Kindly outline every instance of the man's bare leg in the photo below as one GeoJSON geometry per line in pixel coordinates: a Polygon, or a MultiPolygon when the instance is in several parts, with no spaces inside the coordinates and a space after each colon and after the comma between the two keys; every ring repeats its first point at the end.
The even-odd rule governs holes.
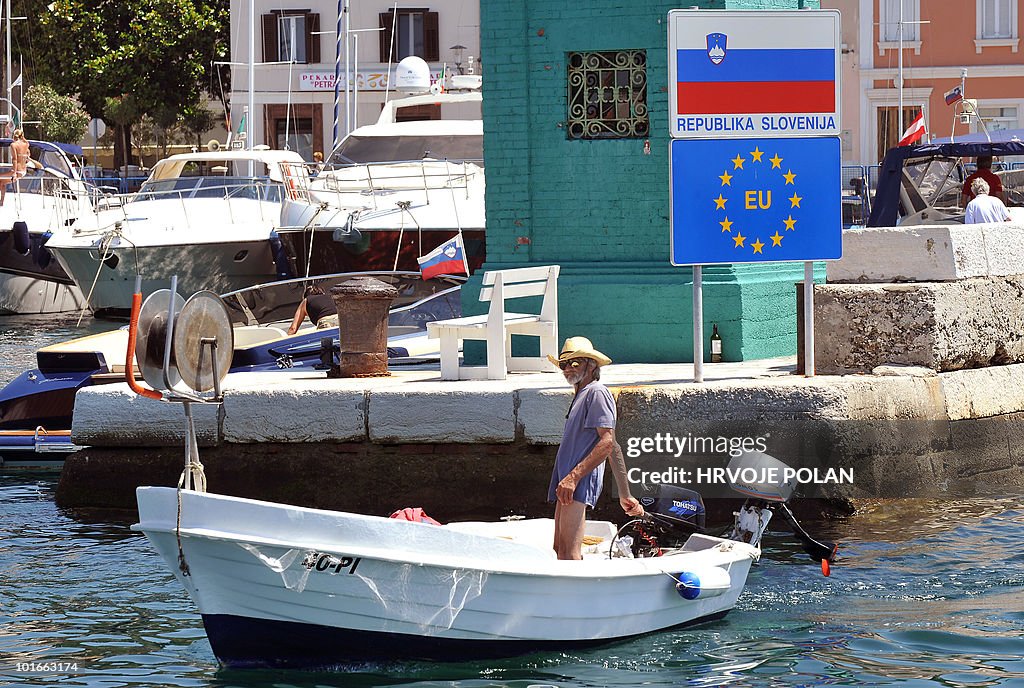
{"type": "Polygon", "coordinates": [[[556,504],[554,519],[555,520],[554,549],[558,559],[573,560],[582,560],[581,550],[585,526],[586,504],[574,500],[570,505],[556,504]]]}

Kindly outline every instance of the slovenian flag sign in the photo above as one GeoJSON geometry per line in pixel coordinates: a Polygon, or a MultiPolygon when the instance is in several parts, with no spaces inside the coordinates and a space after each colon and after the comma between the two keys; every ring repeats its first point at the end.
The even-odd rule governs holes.
{"type": "Polygon", "coordinates": [[[836,111],[836,58],[831,36],[805,36],[801,48],[785,47],[782,43],[793,44],[792,40],[782,41],[769,30],[757,31],[746,30],[725,33],[713,32],[701,36],[691,35],[683,46],[677,49],[676,62],[678,115],[726,114],[737,115],[768,113],[832,113],[836,111]]]}
{"type": "Polygon", "coordinates": [[[464,247],[462,242],[461,233],[430,252],[426,255],[417,259],[420,266],[421,274],[423,279],[429,279],[435,276],[445,274],[469,274],[466,267],[464,247]]]}

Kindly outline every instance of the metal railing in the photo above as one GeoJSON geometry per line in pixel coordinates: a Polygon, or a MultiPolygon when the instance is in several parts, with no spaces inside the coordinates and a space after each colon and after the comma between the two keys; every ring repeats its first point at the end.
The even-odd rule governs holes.
{"type": "Polygon", "coordinates": [[[313,173],[307,174],[304,166],[292,163],[282,163],[286,179],[294,178],[298,186],[299,196],[312,192],[321,200],[329,200],[336,207],[369,206],[378,211],[378,201],[387,196],[389,208],[394,206],[393,194],[423,192],[425,200],[429,205],[432,193],[443,192],[450,201],[453,191],[457,190],[468,199],[471,179],[482,173],[482,161],[414,160],[364,163],[340,166],[327,165],[321,169],[313,168],[313,173]]]}
{"type": "MultiPolygon", "coordinates": [[[[195,199],[225,200],[224,209],[230,222],[255,220],[266,223],[276,223],[281,215],[279,209],[284,193],[284,185],[264,177],[229,177],[225,178],[195,177],[183,177],[151,182],[134,193],[122,194],[103,193],[102,187],[95,187],[94,207],[96,212],[120,209],[124,219],[128,219],[128,207],[134,203],[159,201],[176,202],[185,221],[185,226],[191,226],[192,220],[188,201],[195,199]],[[245,213],[234,207],[239,201],[244,203],[245,213]]],[[[87,228],[75,224],[75,234],[102,232],[108,231],[113,225],[87,228]]]]}

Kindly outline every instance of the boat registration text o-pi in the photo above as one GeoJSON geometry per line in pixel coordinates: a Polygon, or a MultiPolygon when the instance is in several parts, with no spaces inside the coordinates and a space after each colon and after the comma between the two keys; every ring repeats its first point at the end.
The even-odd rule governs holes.
{"type": "Polygon", "coordinates": [[[303,567],[310,571],[325,572],[329,573],[333,575],[345,572],[349,574],[354,574],[358,565],[361,561],[361,557],[354,557],[343,555],[339,556],[328,553],[324,553],[315,551],[308,551],[305,556],[302,563],[303,567]]]}

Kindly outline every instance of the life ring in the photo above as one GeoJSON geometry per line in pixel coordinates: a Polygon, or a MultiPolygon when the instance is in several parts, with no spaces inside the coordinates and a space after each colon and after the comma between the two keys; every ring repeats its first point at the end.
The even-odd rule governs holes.
{"type": "Polygon", "coordinates": [[[14,240],[14,247],[16,252],[24,256],[29,254],[31,247],[31,241],[28,228],[27,223],[23,221],[17,221],[13,223],[12,232],[14,240]]]}

